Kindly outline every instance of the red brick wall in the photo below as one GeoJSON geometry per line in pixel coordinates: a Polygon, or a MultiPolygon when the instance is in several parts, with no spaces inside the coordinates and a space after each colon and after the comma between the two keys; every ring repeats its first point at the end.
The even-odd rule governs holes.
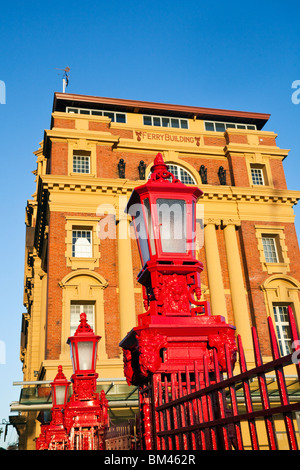
{"type": "Polygon", "coordinates": [[[60,353],[61,339],[62,305],[62,290],[59,286],[59,282],[72,270],[66,266],[65,252],[66,250],[65,237],[66,239],[65,224],[65,217],[63,213],[55,212],[50,212],[48,242],[48,291],[46,337],[46,359],[58,359],[60,353]]]}
{"type": "Polygon", "coordinates": [[[228,161],[228,165],[229,165],[232,182],[233,185],[241,187],[249,187],[249,181],[246,162],[245,157],[241,156],[237,156],[233,154],[229,154],[228,161]]]}
{"type": "Polygon", "coordinates": [[[204,144],[208,146],[225,146],[226,144],[226,142],[225,137],[209,136],[204,136],[204,144]]]}
{"type": "Polygon", "coordinates": [[[56,128],[64,128],[75,129],[75,120],[59,118],[54,118],[54,122],[53,127],[56,128]]]}
{"type": "Polygon", "coordinates": [[[226,171],[226,181],[228,185],[232,184],[231,176],[228,161],[223,159],[197,158],[198,159],[190,158],[183,156],[178,162],[180,165],[180,161],[189,163],[190,165],[194,167],[198,173],[202,164],[207,168],[207,178],[208,184],[215,185],[221,185],[218,177],[218,170],[221,165],[226,171]]]}
{"type": "Polygon", "coordinates": [[[259,145],[277,146],[275,137],[271,137],[263,136],[264,137],[259,137],[258,142],[259,140],[259,145]]]}
{"type": "Polygon", "coordinates": [[[276,189],[287,189],[287,186],[284,172],[283,165],[281,160],[275,159],[270,158],[269,162],[270,162],[271,173],[272,175],[273,184],[276,189]]]}
{"type": "MultiPolygon", "coordinates": [[[[247,283],[250,290],[249,292],[250,306],[254,326],[256,326],[263,353],[270,354],[267,325],[267,315],[263,292],[260,287],[264,282],[270,276],[267,272],[262,270],[262,265],[260,261],[260,254],[258,250],[258,241],[256,237],[255,225],[261,225],[261,222],[253,222],[243,221],[241,228],[241,239],[245,256],[243,257],[244,265],[244,272],[246,273],[247,283]]],[[[295,230],[294,224],[270,223],[271,226],[284,226],[285,241],[288,251],[288,256],[290,260],[290,270],[287,275],[300,280],[300,257],[297,238],[295,230]]]]}
{"type": "Polygon", "coordinates": [[[57,175],[66,175],[68,172],[68,144],[65,142],[52,142],[50,161],[50,173],[57,175]]]}
{"type": "MultiPolygon", "coordinates": [[[[48,299],[46,343],[46,359],[58,359],[60,353],[63,291],[59,283],[72,269],[66,266],[66,260],[65,255],[66,249],[66,245],[65,241],[66,235],[65,227],[67,215],[73,215],[85,217],[90,216],[95,216],[95,214],[88,214],[51,212],[49,223],[48,252],[48,299]]],[[[118,285],[117,254],[117,239],[107,239],[101,241],[99,267],[94,270],[104,277],[109,285],[104,290],[105,316],[105,324],[106,344],[108,357],[118,357],[119,353],[118,340],[120,336],[119,325],[119,312],[118,297],[115,292],[118,285]]]]}

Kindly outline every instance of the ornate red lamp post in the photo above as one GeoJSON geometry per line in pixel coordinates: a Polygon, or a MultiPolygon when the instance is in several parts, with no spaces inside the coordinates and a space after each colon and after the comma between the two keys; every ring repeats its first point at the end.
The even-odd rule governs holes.
{"type": "Polygon", "coordinates": [[[86,313],[80,314],[80,324],[73,336],[69,337],[67,342],[70,346],[73,369],[73,374],[71,378],[73,385],[73,393],[65,409],[65,424],[69,437],[69,445],[71,450],[96,450],[103,449],[103,437],[104,431],[108,425],[108,403],[103,390],[100,397],[96,390],[96,380],[98,376],[96,372],[97,345],[101,337],[95,335],[92,329],[88,324],[86,320],[86,313]]]}
{"type": "Polygon", "coordinates": [[[68,397],[68,392],[70,383],[66,378],[62,371],[62,366],[59,366],[57,375],[51,384],[52,405],[51,416],[51,421],[49,425],[42,425],[41,434],[37,440],[36,445],[37,450],[64,450],[68,449],[68,436],[64,424],[64,410],[66,406],[68,397]]]}
{"type": "Polygon", "coordinates": [[[200,301],[201,293],[200,275],[203,269],[202,263],[196,259],[196,204],[203,192],[195,186],[187,186],[178,180],[169,172],[161,154],[157,154],[152,168],[151,176],[147,183],[134,189],[126,209],[132,218],[140,255],[142,267],[137,279],[143,286],[145,313],[139,315],[138,326],[132,329],[120,343],[124,356],[124,372],[129,384],[139,385],[140,416],[142,425],[143,445],[146,449],[159,449],[159,441],[155,436],[156,419],[153,411],[159,392],[157,385],[163,383],[164,376],[193,369],[198,370],[198,375],[203,377],[203,356],[210,358],[209,371],[213,376],[213,348],[217,351],[220,364],[225,366],[224,342],[228,344],[234,363],[236,347],[233,326],[226,324],[224,317],[218,316],[211,316],[208,302],[200,301]]]}

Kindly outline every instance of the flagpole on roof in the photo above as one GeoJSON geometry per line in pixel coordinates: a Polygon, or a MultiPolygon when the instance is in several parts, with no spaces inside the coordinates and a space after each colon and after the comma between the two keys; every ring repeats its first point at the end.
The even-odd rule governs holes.
{"type": "Polygon", "coordinates": [[[68,86],[69,80],[69,75],[70,67],[66,67],[65,69],[61,69],[55,68],[58,70],[64,71],[63,72],[63,92],[64,94],[67,86],[68,86]]]}

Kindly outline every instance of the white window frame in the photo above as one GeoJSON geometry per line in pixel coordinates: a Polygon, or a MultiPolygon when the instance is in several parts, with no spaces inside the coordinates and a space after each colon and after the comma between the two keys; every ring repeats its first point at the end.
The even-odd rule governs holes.
{"type": "Polygon", "coordinates": [[[175,117],[161,116],[143,115],[143,124],[156,127],[160,127],[176,129],[182,129],[186,130],[189,129],[189,124],[188,119],[179,118],[175,117]],[[172,119],[177,120],[178,120],[179,124],[179,126],[172,126],[172,119]],[[145,124],[145,121],[144,123],[145,118],[149,118],[151,120],[151,124],[145,124]],[[168,125],[163,125],[163,120],[168,121],[168,125]],[[186,123],[187,127],[182,127],[182,121],[186,123]]]}
{"type": "Polygon", "coordinates": [[[65,112],[72,114],[86,115],[101,116],[106,116],[111,118],[112,122],[127,124],[127,114],[125,113],[106,110],[82,108],[72,107],[67,107],[65,112]],[[125,118],[125,120],[123,121],[118,120],[117,117],[119,115],[125,118]]]}
{"type": "Polygon", "coordinates": [[[204,121],[205,130],[207,130],[206,128],[206,124],[212,124],[213,126],[213,130],[209,130],[207,131],[218,132],[224,132],[229,128],[234,128],[242,130],[244,129],[249,130],[257,130],[257,129],[256,125],[252,124],[237,123],[213,121],[204,121]],[[216,129],[216,128],[218,124],[220,124],[224,125],[225,129],[220,131],[216,129]]]}
{"type": "Polygon", "coordinates": [[[289,355],[292,351],[292,343],[291,339],[290,326],[288,318],[288,304],[273,304],[273,311],[275,323],[279,346],[282,356],[289,355]]]}
{"type": "Polygon", "coordinates": [[[74,151],[73,154],[72,168],[72,172],[76,174],[90,174],[91,170],[91,156],[89,155],[84,154],[79,151],[74,151]],[[82,159],[81,164],[82,165],[78,164],[75,160],[78,159],[82,159]],[[85,166],[89,170],[87,171],[82,171],[85,166]],[[77,168],[79,168],[79,172],[77,168]]]}
{"type": "MultiPolygon", "coordinates": [[[[197,184],[195,179],[193,175],[186,169],[180,165],[172,163],[166,163],[170,172],[171,173],[178,179],[185,184],[192,184],[196,185],[197,184]],[[182,181],[181,176],[181,172],[182,172],[188,176],[194,182],[186,182],[182,181]]],[[[151,171],[148,176],[148,180],[151,176],[151,171]]]]}
{"type": "MultiPolygon", "coordinates": [[[[278,248],[277,250],[276,236],[268,235],[263,235],[262,237],[262,241],[265,259],[266,263],[279,263],[278,248]],[[267,243],[263,243],[268,241],[272,241],[272,245],[271,250],[268,251],[268,247],[267,243]],[[273,253],[272,259],[268,256],[270,252],[271,252],[272,255],[272,251],[273,253]]],[[[269,246],[270,248],[270,243],[269,246]]]]}
{"type": "Polygon", "coordinates": [[[263,186],[265,185],[265,181],[263,169],[262,168],[250,167],[251,172],[252,184],[256,186],[263,186]],[[260,181],[262,182],[259,182],[260,181]]]}
{"type": "Polygon", "coordinates": [[[72,228],[72,258],[92,258],[93,254],[93,246],[92,233],[92,229],[88,228],[81,227],[79,228],[72,228]],[[89,236],[84,237],[83,233],[89,234],[89,236]],[[83,242],[77,243],[80,239],[83,242]],[[88,243],[84,243],[85,239],[88,243]],[[76,243],[78,244],[76,248],[76,243]],[[76,237],[76,242],[75,240],[76,237]]]}
{"type": "Polygon", "coordinates": [[[71,301],[70,310],[70,336],[74,335],[75,332],[79,325],[80,321],[80,313],[86,313],[87,318],[87,322],[95,333],[95,303],[89,303],[82,301],[82,303],[74,302],[71,301]]]}

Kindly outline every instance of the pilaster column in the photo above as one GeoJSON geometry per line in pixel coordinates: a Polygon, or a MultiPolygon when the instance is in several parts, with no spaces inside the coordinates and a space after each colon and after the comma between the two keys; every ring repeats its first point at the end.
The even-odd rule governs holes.
{"type": "Polygon", "coordinates": [[[242,269],[242,265],[239,250],[236,232],[236,223],[233,221],[224,221],[224,235],[226,251],[228,270],[230,285],[232,306],[237,335],[240,334],[245,352],[249,359],[251,359],[253,349],[250,319],[246,297],[245,288],[242,269]]]}
{"type": "Polygon", "coordinates": [[[211,309],[213,315],[219,315],[224,316],[227,322],[227,311],[224,290],[219,252],[216,233],[216,223],[220,225],[220,221],[214,221],[214,219],[209,219],[205,222],[204,233],[204,243],[206,259],[206,268],[207,270],[211,309]]]}
{"type": "Polygon", "coordinates": [[[119,302],[120,324],[120,336],[122,340],[132,328],[136,326],[135,302],[134,293],[133,268],[132,263],[132,258],[131,241],[129,229],[129,220],[125,214],[119,218],[118,227],[118,265],[119,287],[119,302]]]}

